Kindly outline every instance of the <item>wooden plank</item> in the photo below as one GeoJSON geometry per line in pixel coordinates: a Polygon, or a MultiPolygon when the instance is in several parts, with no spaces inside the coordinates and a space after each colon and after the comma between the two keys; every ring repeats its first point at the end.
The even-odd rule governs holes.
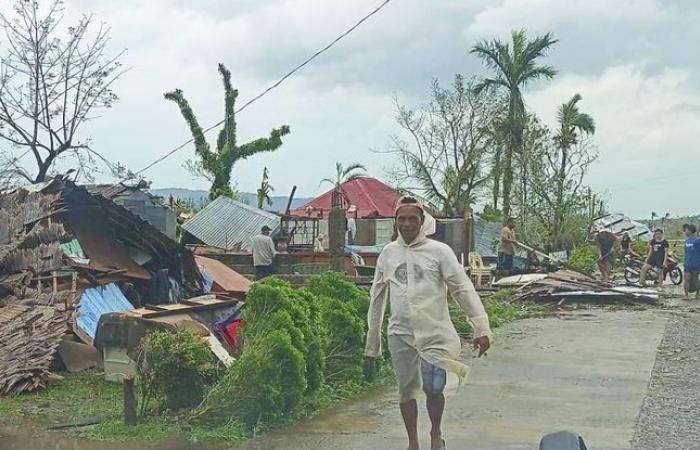
{"type": "Polygon", "coordinates": [[[161,306],[146,304],[144,307],[145,309],[155,311],[167,311],[170,309],[161,306]]]}
{"type": "Polygon", "coordinates": [[[153,318],[162,317],[170,315],[204,311],[237,305],[240,302],[237,300],[230,301],[224,301],[208,304],[203,304],[195,306],[189,306],[182,308],[163,309],[159,310],[153,310],[147,306],[144,308],[151,310],[152,312],[143,313],[140,317],[147,318],[153,318]]]}

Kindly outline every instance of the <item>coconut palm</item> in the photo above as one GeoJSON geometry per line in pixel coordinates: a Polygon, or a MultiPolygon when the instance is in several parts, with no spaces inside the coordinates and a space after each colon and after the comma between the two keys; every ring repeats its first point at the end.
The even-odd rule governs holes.
{"type": "Polygon", "coordinates": [[[321,180],[321,184],[326,183],[331,183],[336,191],[342,191],[342,184],[348,182],[366,175],[366,167],[359,163],[353,163],[346,167],[340,162],[336,162],[336,172],[335,179],[327,178],[321,180]]]}
{"type": "Polygon", "coordinates": [[[493,88],[506,90],[508,98],[508,114],[504,124],[506,144],[504,150],[500,170],[503,177],[502,189],[503,199],[503,216],[505,220],[510,215],[513,174],[513,153],[521,150],[523,145],[523,135],[525,111],[522,91],[529,83],[541,79],[552,79],[556,74],[556,70],[552,66],[536,64],[538,60],[545,56],[547,52],[557,41],[551,33],[529,39],[525,30],[512,31],[511,43],[504,43],[497,39],[479,42],[472,48],[471,53],[476,55],[482,60],[486,67],[494,71],[494,76],[482,80],[477,89],[493,88]]]}
{"type": "Polygon", "coordinates": [[[270,185],[269,180],[269,175],[267,167],[265,167],[263,173],[261,184],[257,191],[257,206],[261,210],[266,202],[268,206],[272,206],[272,201],[270,195],[275,189],[270,185]]]}
{"type": "Polygon", "coordinates": [[[343,203],[347,201],[347,197],[341,186],[345,183],[366,175],[366,170],[365,166],[359,163],[353,163],[346,167],[340,162],[336,162],[336,172],[335,179],[326,178],[321,180],[320,184],[329,183],[334,186],[331,196],[331,204],[333,208],[342,207],[343,203]]]}
{"type": "Polygon", "coordinates": [[[580,135],[583,133],[589,135],[595,133],[595,124],[594,120],[590,115],[580,112],[577,105],[582,98],[580,94],[576,93],[568,102],[561,105],[558,111],[557,118],[559,125],[559,129],[556,133],[553,139],[558,149],[561,153],[559,163],[559,172],[557,175],[557,188],[556,195],[554,229],[555,233],[561,232],[563,228],[564,216],[564,193],[571,147],[577,144],[580,140],[580,135]]]}

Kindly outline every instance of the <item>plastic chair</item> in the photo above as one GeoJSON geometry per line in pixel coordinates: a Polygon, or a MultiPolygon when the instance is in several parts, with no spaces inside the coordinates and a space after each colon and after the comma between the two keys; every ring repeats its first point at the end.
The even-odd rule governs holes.
{"type": "Polygon", "coordinates": [[[480,254],[476,252],[470,252],[468,256],[469,268],[469,274],[471,279],[475,286],[480,287],[484,285],[483,280],[486,279],[486,285],[490,287],[494,277],[490,269],[484,265],[480,254]]]}

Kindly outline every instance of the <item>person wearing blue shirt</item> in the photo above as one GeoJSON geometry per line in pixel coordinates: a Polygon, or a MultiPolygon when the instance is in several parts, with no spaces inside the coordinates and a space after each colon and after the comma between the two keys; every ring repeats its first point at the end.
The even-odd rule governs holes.
{"type": "Polygon", "coordinates": [[[690,291],[694,291],[696,300],[700,295],[700,290],[698,284],[698,277],[700,273],[700,239],[697,235],[697,226],[690,224],[683,227],[687,238],[685,244],[685,250],[684,269],[685,273],[684,288],[685,296],[688,297],[690,291]]]}

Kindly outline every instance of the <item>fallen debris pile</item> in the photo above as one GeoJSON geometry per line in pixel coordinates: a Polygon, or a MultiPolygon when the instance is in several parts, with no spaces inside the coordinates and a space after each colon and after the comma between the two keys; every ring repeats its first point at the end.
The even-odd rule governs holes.
{"type": "MultiPolygon", "coordinates": [[[[577,272],[566,270],[561,270],[542,276],[534,277],[521,285],[517,294],[513,297],[513,301],[548,301],[562,304],[567,301],[606,303],[610,302],[641,303],[654,304],[658,302],[659,296],[654,290],[627,286],[615,286],[609,283],[599,281],[577,272]]],[[[503,284],[508,285],[508,280],[503,278],[503,284]]],[[[512,285],[518,285],[515,279],[512,285]]]]}
{"type": "MultiPolygon", "coordinates": [[[[171,304],[203,294],[202,276],[191,252],[162,233],[148,222],[102,195],[91,193],[84,187],[60,176],[46,182],[0,193],[0,343],[0,395],[14,395],[43,388],[48,380],[56,377],[49,370],[64,337],[91,347],[98,321],[104,313],[129,310],[146,305],[171,304]]],[[[70,367],[83,367],[91,365],[92,361],[80,361],[83,351],[70,367]]]]}
{"type": "Polygon", "coordinates": [[[45,387],[46,380],[54,377],[49,370],[54,354],[60,343],[63,335],[68,331],[65,313],[53,307],[45,306],[30,306],[15,304],[0,308],[0,365],[0,395],[14,395],[26,391],[30,392],[45,387]]]}

